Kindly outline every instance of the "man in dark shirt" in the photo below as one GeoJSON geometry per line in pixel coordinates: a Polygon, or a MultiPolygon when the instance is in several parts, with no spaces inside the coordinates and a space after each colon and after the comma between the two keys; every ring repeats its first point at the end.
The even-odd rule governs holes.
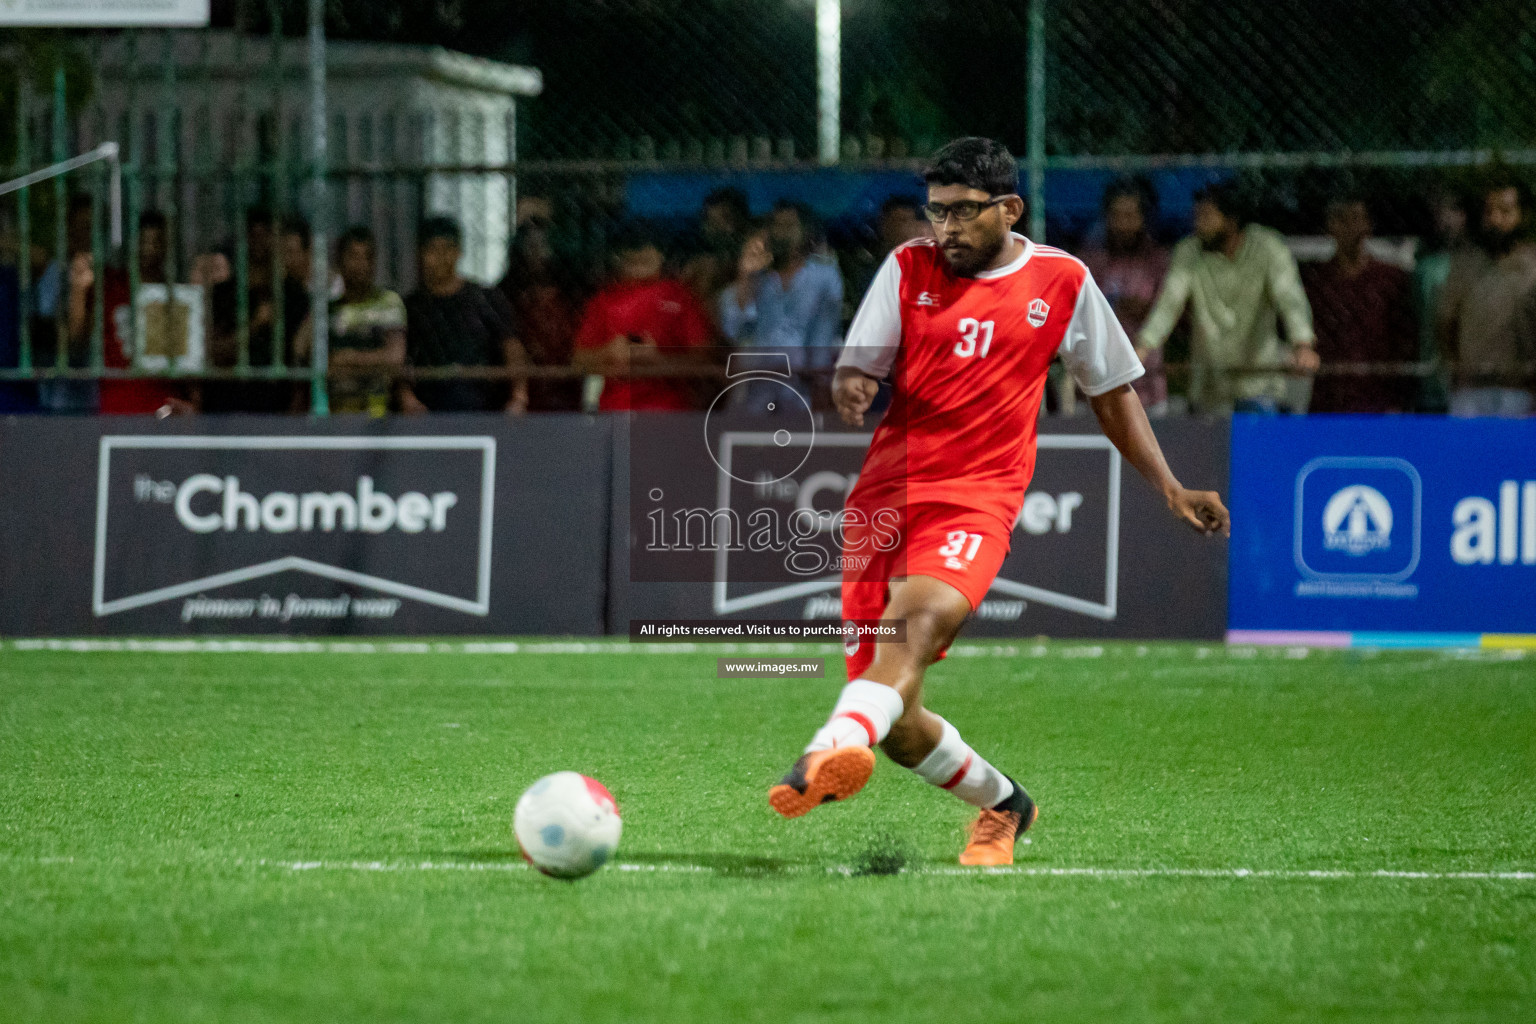
{"type": "MultiPolygon", "coordinates": [[[[408,362],[415,367],[454,367],[525,366],[526,354],[517,338],[512,309],[500,293],[465,280],[457,272],[462,251],[460,227],[448,217],[432,217],[422,224],[417,235],[421,285],[406,299],[408,362]]],[[[497,379],[422,379],[400,388],[400,406],[404,413],[501,411],[516,414],[526,410],[528,402],[527,380],[508,383],[497,379]]]]}
{"type": "Polygon", "coordinates": [[[1536,408],[1536,387],[1529,368],[1536,355],[1536,241],[1531,240],[1533,200],[1529,186],[1523,180],[1498,176],[1483,191],[1481,245],[1459,254],[1449,267],[1437,313],[1437,333],[1447,357],[1456,366],[1450,398],[1450,413],[1459,416],[1529,416],[1536,408]]]}
{"type": "MultiPolygon", "coordinates": [[[[1412,362],[1417,359],[1418,335],[1414,320],[1412,281],[1407,272],[1374,259],[1364,248],[1373,226],[1364,200],[1351,196],[1330,201],[1326,217],[1327,230],[1336,242],[1336,253],[1329,261],[1302,265],[1301,277],[1313,314],[1317,354],[1322,364],[1412,362]]],[[[1412,405],[1413,378],[1399,375],[1341,376],[1320,375],[1315,382],[1309,411],[1321,413],[1380,413],[1408,411],[1412,405]]]]}
{"type": "MultiPolygon", "coordinates": [[[[304,285],[285,277],[281,284],[283,300],[282,323],[277,325],[273,267],[274,226],[270,213],[254,209],[247,212],[248,364],[258,370],[272,366],[275,346],[280,365],[289,365],[293,343],[310,310],[310,299],[304,285]]],[[[203,384],[201,409],[205,412],[245,412],[284,413],[294,411],[297,392],[293,381],[257,381],[208,380],[203,384]]],[[[214,367],[233,368],[238,362],[237,283],[233,277],[214,285],[210,294],[210,357],[214,367]]]]}
{"type": "MultiPolygon", "coordinates": [[[[1130,337],[1137,338],[1155,301],[1169,267],[1169,250],[1155,242],[1150,231],[1157,204],[1156,193],[1149,180],[1139,176],[1117,179],[1106,188],[1102,200],[1105,231],[1104,243],[1087,246],[1080,255],[1130,337]]],[[[1163,349],[1148,349],[1142,356],[1145,374],[1131,383],[1150,415],[1165,415],[1168,407],[1167,383],[1163,365],[1163,349]]]]}

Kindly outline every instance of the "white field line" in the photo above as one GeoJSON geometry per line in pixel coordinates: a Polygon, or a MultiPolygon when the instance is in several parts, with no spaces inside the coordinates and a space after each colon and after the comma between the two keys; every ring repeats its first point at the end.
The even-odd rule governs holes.
{"type": "MultiPolygon", "coordinates": [[[[1087,867],[1067,868],[1017,866],[982,868],[923,866],[901,869],[900,874],[927,876],[967,876],[990,875],[1029,877],[1084,877],[1114,879],[1162,878],[1341,880],[1375,879],[1441,881],[1536,881],[1536,871],[1492,872],[1435,872],[1392,870],[1365,871],[1284,869],[1112,868],[1087,867]]],[[[275,866],[294,871],[315,870],[372,871],[424,871],[527,870],[527,865],[519,862],[476,863],[452,862],[423,862],[419,863],[302,861],[289,863],[262,861],[261,866],[275,866]]],[[[707,865],[626,863],[620,861],[612,866],[620,873],[752,874],[751,866],[721,870],[707,865]]],[[[819,874],[853,876],[859,870],[846,864],[824,867],[763,868],[762,874],[819,874]]]]}
{"type": "MultiPolygon", "coordinates": [[[[1365,870],[1142,867],[1138,868],[1017,866],[968,868],[955,866],[928,865],[902,868],[900,874],[919,876],[980,877],[989,876],[1122,879],[1183,878],[1225,880],[1355,880],[1536,882],[1536,870],[1502,871],[1423,871],[1396,869],[1365,870]]],[[[234,866],[250,866],[292,873],[316,871],[362,873],[474,872],[523,873],[530,869],[523,861],[472,862],[438,861],[243,860],[226,862],[234,866]]],[[[750,865],[725,869],[703,864],[615,862],[610,870],[623,874],[715,874],[732,876],[781,874],[851,876],[861,873],[850,865],[789,865],[755,869],[750,865]]],[[[93,860],[62,856],[30,859],[30,863],[45,865],[92,864],[93,860]]]]}
{"type": "MultiPolygon", "coordinates": [[[[792,643],[647,643],[622,640],[432,641],[383,640],[367,641],[220,639],[26,639],[0,640],[0,650],[88,653],[109,652],[137,653],[328,654],[368,655],[383,654],[546,655],[686,655],[699,653],[769,655],[840,654],[840,645],[792,643]]],[[[1305,659],[1320,649],[1303,647],[1261,648],[1246,646],[1162,644],[1142,645],[963,643],[951,647],[949,655],[958,658],[1043,658],[1049,656],[1072,659],[1129,656],[1139,658],[1210,658],[1215,656],[1246,660],[1261,658],[1305,659]]],[[[1417,648],[1413,653],[1457,660],[1494,661],[1524,660],[1528,651],[1520,648],[1417,648]]],[[[1374,650],[1351,651],[1355,656],[1374,656],[1374,650]]]]}

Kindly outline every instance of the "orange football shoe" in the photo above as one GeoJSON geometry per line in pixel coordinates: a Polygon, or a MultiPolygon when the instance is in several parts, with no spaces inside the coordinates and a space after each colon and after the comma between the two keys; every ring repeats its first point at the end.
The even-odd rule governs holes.
{"type": "Polygon", "coordinates": [[[1038,807],[1021,786],[1014,781],[1014,792],[1006,801],[994,808],[981,810],[971,829],[969,842],[959,859],[960,864],[966,866],[1008,866],[1014,864],[1014,850],[1016,839],[1031,827],[1038,816],[1038,807]]]}
{"type": "Polygon", "coordinates": [[[867,747],[855,745],[809,752],[801,756],[780,783],[772,787],[769,794],[769,803],[782,817],[793,818],[803,815],[823,803],[848,799],[859,792],[865,786],[875,767],[875,754],[867,747]]]}

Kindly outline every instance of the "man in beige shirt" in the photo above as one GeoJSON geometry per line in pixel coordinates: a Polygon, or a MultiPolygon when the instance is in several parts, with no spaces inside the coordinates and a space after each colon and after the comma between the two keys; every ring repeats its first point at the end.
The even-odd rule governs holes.
{"type": "Polygon", "coordinates": [[[1139,353],[1161,348],[1188,305],[1193,328],[1189,397],[1194,408],[1204,412],[1272,411],[1287,407],[1287,370],[1314,371],[1317,366],[1311,313],[1294,259],[1277,231],[1241,221],[1237,196],[1230,182],[1208,186],[1195,195],[1194,235],[1176,244],[1161,292],[1136,340],[1139,353]],[[1250,367],[1275,368],[1273,373],[1234,372],[1250,367]],[[1287,340],[1282,342],[1277,326],[1283,320],[1287,340]]]}
{"type": "Polygon", "coordinates": [[[1452,261],[1437,310],[1437,335],[1446,356],[1456,367],[1449,411],[1459,416],[1525,416],[1533,410],[1530,364],[1536,357],[1536,246],[1525,238],[1530,195],[1522,185],[1500,181],[1484,192],[1483,247],[1459,253],[1452,261]]]}

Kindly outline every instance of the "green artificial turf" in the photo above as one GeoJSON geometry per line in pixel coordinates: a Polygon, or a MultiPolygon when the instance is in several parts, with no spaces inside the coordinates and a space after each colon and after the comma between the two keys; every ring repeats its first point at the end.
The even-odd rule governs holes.
{"type": "Polygon", "coordinates": [[[1027,784],[1043,809],[1019,866],[1149,873],[988,875],[954,868],[969,809],[884,760],[858,799],[785,823],[770,813],[764,796],[826,714],[839,687],[840,658],[824,680],[715,680],[715,651],[575,653],[163,653],[0,650],[0,1021],[410,1021],[495,1022],[1536,1021],[1536,878],[1451,878],[1448,873],[1536,872],[1536,659],[1485,655],[1244,652],[1176,645],[975,649],[932,670],[928,698],[983,754],[1027,784]],[[542,773],[569,768],[597,776],[616,794],[626,823],[616,865],[571,885],[520,868],[508,825],[518,792],[542,773]],[[1160,873],[1173,868],[1280,872],[1246,877],[1160,873]],[[1376,870],[1428,872],[1435,878],[1371,877],[1376,870]],[[905,863],[899,875],[858,873],[905,863]]]}

